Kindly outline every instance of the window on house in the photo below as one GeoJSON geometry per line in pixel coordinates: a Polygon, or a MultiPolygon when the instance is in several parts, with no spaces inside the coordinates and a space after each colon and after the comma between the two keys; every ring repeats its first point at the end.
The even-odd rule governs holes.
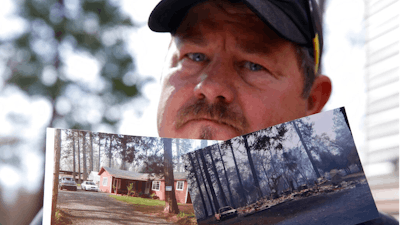
{"type": "Polygon", "coordinates": [[[160,189],[160,181],[153,181],[152,184],[152,190],[157,191],[161,190],[160,189]]]}
{"type": "Polygon", "coordinates": [[[107,186],[108,180],[108,178],[107,177],[103,177],[102,187],[103,186],[107,186]]]}
{"type": "Polygon", "coordinates": [[[177,181],[176,190],[183,190],[184,188],[184,181],[177,181]]]}

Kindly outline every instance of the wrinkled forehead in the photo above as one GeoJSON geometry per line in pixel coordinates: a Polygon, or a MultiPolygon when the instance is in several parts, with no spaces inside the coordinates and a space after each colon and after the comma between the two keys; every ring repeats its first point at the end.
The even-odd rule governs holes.
{"type": "Polygon", "coordinates": [[[219,32],[224,32],[228,35],[232,35],[240,42],[251,42],[261,47],[259,44],[266,45],[274,44],[277,42],[289,42],[280,37],[272,30],[254,13],[242,2],[233,3],[229,1],[217,1],[213,0],[200,3],[190,9],[177,30],[175,34],[173,34],[175,40],[179,42],[186,40],[200,44],[204,41],[205,30],[219,32]]]}

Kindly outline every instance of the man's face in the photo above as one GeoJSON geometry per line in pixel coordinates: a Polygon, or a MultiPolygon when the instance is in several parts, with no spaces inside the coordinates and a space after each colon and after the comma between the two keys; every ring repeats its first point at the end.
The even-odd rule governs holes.
{"type": "Polygon", "coordinates": [[[162,137],[224,140],[255,131],[280,123],[302,117],[307,115],[308,103],[307,99],[301,96],[303,88],[303,71],[300,67],[295,45],[279,37],[253,13],[244,4],[238,3],[233,5],[229,3],[204,2],[195,6],[191,9],[173,37],[168,55],[169,61],[163,70],[162,92],[158,110],[158,133],[162,137]]]}

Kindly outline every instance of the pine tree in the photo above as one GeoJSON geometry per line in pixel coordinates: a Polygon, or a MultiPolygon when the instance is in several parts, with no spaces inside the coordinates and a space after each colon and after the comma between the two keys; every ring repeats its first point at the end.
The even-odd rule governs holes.
{"type": "Polygon", "coordinates": [[[165,185],[168,186],[172,186],[172,191],[166,191],[165,189],[165,206],[164,211],[170,213],[178,214],[179,213],[179,209],[177,203],[175,195],[173,167],[172,154],[172,140],[168,138],[163,138],[164,150],[164,173],[165,185]]]}
{"type": "Polygon", "coordinates": [[[59,176],[60,165],[61,145],[61,130],[57,129],[55,130],[54,145],[54,163],[55,161],[54,168],[53,182],[52,199],[52,205],[51,218],[52,224],[55,224],[56,218],[55,216],[58,192],[59,176]]]}

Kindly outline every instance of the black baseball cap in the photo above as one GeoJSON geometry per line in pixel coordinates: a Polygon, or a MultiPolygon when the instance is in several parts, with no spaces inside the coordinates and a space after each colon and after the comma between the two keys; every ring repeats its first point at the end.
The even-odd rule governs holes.
{"type": "MultiPolygon", "coordinates": [[[[318,71],[323,44],[322,28],[320,11],[318,6],[314,0],[238,0],[229,0],[232,2],[242,2],[260,18],[265,23],[280,36],[285,39],[295,43],[299,45],[308,47],[310,54],[315,60],[315,72],[318,71]]],[[[162,0],[153,10],[149,18],[148,25],[151,30],[158,32],[169,32],[174,34],[180,25],[190,8],[207,0],[162,0]]]]}

